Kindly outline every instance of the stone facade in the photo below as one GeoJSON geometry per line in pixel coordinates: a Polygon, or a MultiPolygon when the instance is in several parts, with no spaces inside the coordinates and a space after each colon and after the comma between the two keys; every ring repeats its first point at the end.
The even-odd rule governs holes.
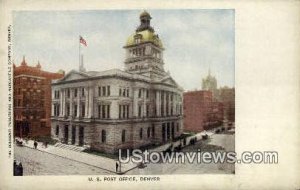
{"type": "Polygon", "coordinates": [[[142,13],[140,17],[142,27],[139,27],[135,34],[129,37],[124,47],[126,51],[125,67],[125,71],[114,69],[100,72],[94,71],[78,71],[72,70],[63,78],[52,83],[52,137],[59,140],[64,143],[78,145],[105,152],[114,153],[121,149],[131,149],[155,143],[167,142],[180,135],[183,131],[182,118],[182,90],[167,72],[164,71],[163,65],[162,52],[164,49],[161,42],[150,25],[150,15],[142,13]]]}

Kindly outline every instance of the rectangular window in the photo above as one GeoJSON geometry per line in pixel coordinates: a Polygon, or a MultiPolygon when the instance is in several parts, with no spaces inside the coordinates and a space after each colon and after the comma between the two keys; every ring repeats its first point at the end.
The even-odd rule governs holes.
{"type": "Polygon", "coordinates": [[[141,117],[142,110],[142,106],[140,104],[138,107],[138,117],[141,117]]]}
{"type": "Polygon", "coordinates": [[[77,114],[77,105],[74,105],[74,115],[76,118],[77,114]]]}
{"type": "Polygon", "coordinates": [[[127,118],[129,118],[129,105],[125,106],[127,107],[126,110],[127,108],[127,113],[126,111],[127,115],[127,118]]]}
{"type": "Polygon", "coordinates": [[[142,89],[139,89],[138,96],[140,99],[142,95],[142,89]]]}
{"type": "Polygon", "coordinates": [[[68,103],[67,108],[67,116],[71,115],[70,114],[70,105],[68,103]]]}
{"type": "Polygon", "coordinates": [[[67,97],[70,98],[70,89],[67,89],[67,97]]]}
{"type": "Polygon", "coordinates": [[[84,88],[80,89],[82,90],[82,97],[86,96],[85,95],[85,91],[84,88]]]}
{"type": "Polygon", "coordinates": [[[122,106],[123,110],[123,118],[125,118],[126,113],[125,108],[126,110],[125,106],[126,107],[125,105],[122,106]]]}
{"type": "Polygon", "coordinates": [[[152,124],[152,137],[155,137],[155,126],[156,125],[152,124]]]}
{"type": "Polygon", "coordinates": [[[75,89],[74,92],[74,97],[77,97],[77,89],[75,89]]]}
{"type": "Polygon", "coordinates": [[[149,96],[149,90],[147,88],[146,93],[146,97],[148,100],[149,96]]]}
{"type": "Polygon", "coordinates": [[[129,89],[127,89],[127,97],[129,97],[129,89]]]}
{"type": "Polygon", "coordinates": [[[85,103],[82,103],[81,108],[81,116],[84,117],[85,117],[85,103]]]}
{"type": "Polygon", "coordinates": [[[101,96],[101,87],[98,87],[98,96],[101,96]]]}
{"type": "Polygon", "coordinates": [[[107,86],[107,96],[110,96],[110,86],[107,86]]]}
{"type": "Polygon", "coordinates": [[[57,116],[61,115],[60,114],[60,105],[57,105],[57,116]]]}
{"type": "Polygon", "coordinates": [[[110,105],[107,105],[107,118],[110,118],[110,105]]]}
{"type": "Polygon", "coordinates": [[[122,90],[123,89],[119,88],[119,96],[123,95],[122,94],[122,90]]]}
{"type": "Polygon", "coordinates": [[[122,106],[120,104],[119,106],[119,118],[121,118],[121,110],[122,106]]]}
{"type": "Polygon", "coordinates": [[[123,97],[127,96],[126,95],[126,89],[123,89],[123,97]]]}
{"type": "Polygon", "coordinates": [[[149,117],[149,105],[146,105],[146,116],[149,117]]]}
{"type": "Polygon", "coordinates": [[[105,113],[106,113],[105,109],[105,105],[102,105],[102,118],[105,118],[105,113]]]}
{"type": "Polygon", "coordinates": [[[106,87],[104,85],[102,88],[102,95],[105,96],[106,96],[106,87]]]}

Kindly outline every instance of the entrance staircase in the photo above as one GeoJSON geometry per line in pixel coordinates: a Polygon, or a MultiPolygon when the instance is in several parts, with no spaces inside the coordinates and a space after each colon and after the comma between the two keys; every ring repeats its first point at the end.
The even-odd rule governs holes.
{"type": "Polygon", "coordinates": [[[86,149],[85,147],[72,145],[60,143],[57,143],[53,146],[58,147],[64,149],[70,150],[78,152],[81,152],[85,150],[86,149]]]}

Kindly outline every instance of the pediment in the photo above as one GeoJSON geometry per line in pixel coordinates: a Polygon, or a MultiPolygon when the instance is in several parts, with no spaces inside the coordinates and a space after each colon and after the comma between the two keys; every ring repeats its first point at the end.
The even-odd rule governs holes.
{"type": "Polygon", "coordinates": [[[166,77],[168,78],[164,78],[161,80],[161,84],[162,83],[174,86],[179,86],[177,84],[172,77],[166,77]]]}
{"type": "Polygon", "coordinates": [[[59,81],[67,81],[78,80],[87,78],[88,76],[87,74],[73,70],[71,71],[66,75],[64,75],[66,76],[59,81]]]}

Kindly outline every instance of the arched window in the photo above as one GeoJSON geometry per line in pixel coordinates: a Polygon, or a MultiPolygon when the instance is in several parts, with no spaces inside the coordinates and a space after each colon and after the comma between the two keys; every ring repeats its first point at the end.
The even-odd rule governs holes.
{"type": "Polygon", "coordinates": [[[125,142],[126,137],[125,139],[126,135],[126,130],[122,130],[122,142],[125,142]]]}
{"type": "Polygon", "coordinates": [[[57,125],[56,128],[56,132],[55,133],[57,137],[59,134],[59,125],[57,125]]]}
{"type": "Polygon", "coordinates": [[[105,143],[106,141],[106,131],[104,130],[103,129],[101,133],[102,137],[102,143],[105,143]]]}
{"type": "Polygon", "coordinates": [[[150,138],[150,127],[148,127],[147,132],[147,137],[150,138]]]}
{"type": "Polygon", "coordinates": [[[140,128],[140,132],[139,136],[140,134],[140,139],[142,139],[143,135],[143,130],[144,129],[140,128]]]}

